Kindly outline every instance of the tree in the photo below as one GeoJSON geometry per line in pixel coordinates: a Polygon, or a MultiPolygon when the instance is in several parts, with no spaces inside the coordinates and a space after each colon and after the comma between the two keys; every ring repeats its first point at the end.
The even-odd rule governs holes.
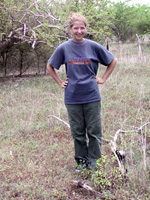
{"type": "Polygon", "coordinates": [[[136,13],[134,9],[134,7],[129,6],[128,2],[131,0],[127,0],[123,2],[121,2],[121,1],[117,3],[113,3],[112,9],[112,13],[113,11],[115,17],[113,19],[113,25],[111,27],[113,34],[117,37],[118,41],[125,41],[130,38],[131,38],[135,31],[135,27],[132,25],[132,21],[135,17],[136,13]]]}
{"type": "Polygon", "coordinates": [[[128,4],[130,1],[131,0],[126,0],[123,2],[121,1],[117,3],[113,3],[112,6],[112,12],[113,12],[115,17],[113,19],[113,25],[111,25],[111,28],[113,33],[117,38],[119,42],[119,40],[124,41],[128,40],[137,34],[141,35],[148,34],[150,33],[150,7],[143,5],[141,6],[140,4],[132,5],[132,6],[128,4]]]}
{"type": "Polygon", "coordinates": [[[20,54],[20,60],[18,57],[15,59],[19,59],[17,63],[20,63],[20,75],[23,71],[23,56],[26,54],[22,53],[26,51],[31,51],[28,47],[34,50],[38,46],[39,49],[40,44],[47,45],[50,47],[54,47],[56,42],[59,38],[64,38],[67,33],[62,25],[60,26],[55,23],[59,20],[59,24],[63,24],[58,18],[53,15],[53,11],[50,9],[50,5],[48,5],[49,1],[47,1],[44,5],[43,1],[31,0],[33,1],[25,0],[27,1],[21,0],[18,1],[14,0],[4,0],[0,2],[0,14],[1,12],[0,18],[2,22],[0,25],[0,54],[2,58],[2,67],[5,71],[5,76],[8,71],[6,65],[13,65],[9,62],[7,62],[7,55],[12,54],[12,52],[19,50],[20,54]],[[54,34],[58,32],[58,35],[54,34]],[[13,48],[13,51],[10,50],[13,48]]]}
{"type": "MultiPolygon", "coordinates": [[[[60,24],[61,22],[62,21],[55,17],[50,9],[46,7],[46,3],[43,8],[43,1],[31,0],[32,1],[26,0],[28,1],[20,0],[19,1],[13,0],[9,1],[5,0],[2,1],[4,2],[0,2],[0,13],[1,11],[3,17],[2,20],[1,30],[3,30],[3,33],[1,33],[0,53],[8,48],[12,47],[15,43],[27,43],[31,45],[34,49],[36,44],[41,42],[46,43],[47,43],[47,34],[45,34],[45,30],[49,28],[48,33],[50,36],[54,33],[53,29],[58,30],[64,33],[64,37],[69,33],[65,32],[64,27],[59,26],[54,24],[58,20],[60,24]],[[3,34],[6,37],[2,37],[3,34]]],[[[53,44],[53,39],[51,44],[49,41],[49,45],[53,44]]]]}
{"type": "Polygon", "coordinates": [[[1,17],[2,23],[0,28],[2,32],[1,31],[1,36],[0,53],[10,47],[14,45],[14,43],[29,43],[34,49],[36,44],[41,43],[45,43],[53,47],[55,42],[61,40],[65,40],[69,38],[69,32],[66,28],[66,21],[71,11],[76,11],[87,16],[90,25],[89,34],[96,40],[101,40],[105,35],[109,35],[109,29],[111,14],[108,4],[107,0],[80,0],[72,1],[74,0],[59,1],[55,0],[51,1],[47,1],[27,0],[26,1],[22,0],[4,0],[0,3],[0,7],[1,17]]]}
{"type": "Polygon", "coordinates": [[[133,23],[133,24],[136,28],[136,32],[140,35],[150,34],[150,7],[145,5],[138,5],[135,7],[135,11],[137,14],[135,19],[133,23]]]}
{"type": "Polygon", "coordinates": [[[105,39],[105,36],[111,36],[110,27],[112,24],[113,12],[112,14],[111,9],[109,6],[109,1],[107,0],[84,0],[86,1],[82,1],[82,8],[80,5],[80,12],[84,14],[87,18],[89,25],[88,29],[89,31],[89,36],[90,38],[95,40],[103,43],[105,39]],[[91,37],[92,35],[92,38],[91,37]]]}
{"type": "MultiPolygon", "coordinates": [[[[41,49],[43,45],[46,50],[49,48],[49,53],[51,48],[54,48],[64,41],[70,39],[70,32],[67,26],[66,20],[72,11],[78,12],[86,16],[89,24],[87,37],[103,43],[105,39],[105,35],[110,36],[110,28],[109,28],[112,24],[112,20],[113,16],[110,9],[108,0],[61,0],[43,0],[2,0],[0,3],[0,11],[1,15],[0,18],[2,22],[0,25],[0,32],[1,30],[0,39],[0,53],[3,57],[3,61],[6,60],[6,52],[9,56],[16,48],[17,54],[19,50],[20,59],[18,56],[18,63],[20,63],[20,75],[24,71],[23,68],[24,61],[25,51],[35,50],[37,55],[41,55],[36,51],[42,51],[45,61],[46,58],[42,49],[41,49]],[[10,50],[13,48],[13,51],[10,50]]],[[[10,62],[2,62],[6,69],[6,63],[10,64],[10,62]]]]}

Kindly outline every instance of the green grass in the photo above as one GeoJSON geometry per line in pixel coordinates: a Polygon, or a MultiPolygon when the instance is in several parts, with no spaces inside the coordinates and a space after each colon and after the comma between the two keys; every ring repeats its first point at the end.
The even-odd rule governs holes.
{"type": "MultiPolygon", "coordinates": [[[[148,150],[144,158],[144,147],[150,150],[150,124],[146,125],[141,132],[131,132],[128,130],[134,130],[134,127],[140,127],[150,120],[149,114],[150,110],[150,96],[149,51],[144,46],[143,53],[143,62],[138,57],[138,46],[135,44],[116,44],[111,46],[110,50],[117,56],[118,63],[113,73],[104,85],[99,86],[102,97],[102,113],[103,135],[104,139],[112,140],[116,132],[120,129],[128,131],[119,135],[117,141],[117,146],[118,150],[123,149],[126,153],[126,161],[125,165],[127,170],[126,177],[121,177],[117,162],[114,160],[114,156],[108,143],[104,141],[102,148],[103,159],[99,161],[99,175],[93,175],[88,172],[77,175],[73,174],[75,166],[73,141],[68,127],[61,122],[53,118],[47,116],[54,115],[68,122],[66,109],[64,103],[64,97],[63,90],[58,87],[54,82],[50,76],[32,78],[16,79],[14,83],[9,80],[4,80],[0,82],[0,199],[4,200],[17,199],[65,200],[74,199],[98,199],[101,197],[95,197],[85,190],[76,186],[73,181],[82,181],[97,191],[101,192],[106,195],[102,199],[141,199],[149,199],[150,193],[150,155],[148,150]],[[143,142],[146,138],[146,144],[143,142]]],[[[101,67],[99,71],[99,76],[104,72],[105,67],[101,67]]],[[[60,75],[65,79],[64,71],[60,75]]]]}

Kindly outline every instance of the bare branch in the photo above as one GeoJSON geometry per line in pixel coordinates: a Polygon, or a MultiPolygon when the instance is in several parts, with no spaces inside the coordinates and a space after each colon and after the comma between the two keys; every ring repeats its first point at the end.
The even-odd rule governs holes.
{"type": "Polygon", "coordinates": [[[34,49],[35,48],[36,40],[36,34],[34,30],[32,30],[33,34],[34,42],[33,40],[32,48],[34,49]]]}
{"type": "Polygon", "coordinates": [[[31,4],[26,10],[24,14],[20,20],[20,22],[24,19],[26,15],[30,10],[30,8],[35,4],[31,4]]]}
{"type": "Polygon", "coordinates": [[[83,188],[88,191],[89,191],[91,195],[92,195],[96,194],[97,196],[102,197],[103,195],[104,194],[96,191],[95,191],[89,186],[79,181],[80,182],[76,181],[73,181],[73,183],[77,184],[78,187],[83,188]]]}
{"type": "Polygon", "coordinates": [[[26,24],[24,22],[23,27],[23,36],[27,35],[26,34],[26,24]]]}
{"type": "Polygon", "coordinates": [[[48,117],[51,117],[56,119],[60,121],[66,125],[67,125],[68,128],[70,128],[70,125],[66,122],[61,119],[60,118],[53,115],[49,115],[48,117]]]}
{"type": "MultiPolygon", "coordinates": [[[[126,171],[124,167],[124,163],[123,165],[122,161],[120,161],[117,154],[116,155],[117,148],[117,144],[116,144],[119,134],[124,133],[133,133],[138,132],[136,133],[141,133],[143,128],[144,127],[150,124],[150,122],[147,122],[139,128],[137,127],[134,128],[134,130],[124,131],[120,129],[118,130],[113,138],[113,140],[110,140],[110,142],[111,148],[114,154],[117,159],[118,164],[122,175],[123,175],[127,172],[126,171]]],[[[143,141],[143,145],[142,149],[143,147],[144,159],[144,166],[146,170],[146,153],[145,155],[146,147],[146,142],[144,143],[143,141]]],[[[145,139],[146,141],[146,137],[145,135],[145,139]]]]}
{"type": "MultiPolygon", "coordinates": [[[[89,186],[88,185],[81,182],[82,181],[77,182],[79,181],[73,181],[73,184],[74,182],[77,186],[78,187],[83,188],[89,192],[91,193],[89,194],[100,197],[104,197],[104,194],[94,190],[89,186]]],[[[113,197],[113,195],[106,195],[105,193],[105,198],[106,196],[109,197],[113,197]]]]}
{"type": "MultiPolygon", "coordinates": [[[[56,21],[60,21],[60,19],[57,19],[54,15],[54,14],[51,15],[48,11],[41,7],[37,2],[36,0],[36,6],[39,5],[37,6],[41,9],[40,10],[44,11],[44,13],[47,13],[50,18],[56,21]]],[[[50,8],[49,7],[49,9],[50,9],[50,8]]],[[[51,12],[52,12],[52,11],[51,10],[51,12]]]]}
{"type": "Polygon", "coordinates": [[[34,6],[39,13],[38,5],[37,4],[37,0],[34,0],[34,6]]]}
{"type": "Polygon", "coordinates": [[[121,174],[124,176],[126,172],[125,168],[123,164],[119,159],[116,153],[116,148],[115,150],[116,146],[117,145],[113,145],[115,144],[111,141],[110,145],[111,147],[111,149],[115,156],[117,160],[121,174]]]}
{"type": "Polygon", "coordinates": [[[20,28],[19,28],[10,32],[10,34],[8,35],[8,39],[9,38],[13,37],[16,33],[23,30],[23,27],[22,27],[20,28]]]}

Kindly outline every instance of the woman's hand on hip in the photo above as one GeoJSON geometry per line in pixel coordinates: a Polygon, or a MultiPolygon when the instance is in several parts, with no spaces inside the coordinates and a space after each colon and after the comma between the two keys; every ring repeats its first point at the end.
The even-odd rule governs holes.
{"type": "Polygon", "coordinates": [[[93,76],[93,79],[94,77],[98,85],[99,84],[103,84],[105,81],[101,78],[100,78],[97,76],[93,76]]]}
{"type": "Polygon", "coordinates": [[[66,78],[66,80],[60,84],[61,89],[62,88],[66,88],[66,87],[68,84],[68,78],[66,78]]]}

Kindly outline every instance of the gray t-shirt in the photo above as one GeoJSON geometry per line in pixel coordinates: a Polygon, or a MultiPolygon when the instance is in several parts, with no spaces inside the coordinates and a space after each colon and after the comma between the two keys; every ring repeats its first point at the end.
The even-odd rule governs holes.
{"type": "Polygon", "coordinates": [[[66,68],[66,72],[68,79],[68,84],[66,88],[65,89],[65,104],[81,104],[99,101],[101,98],[98,86],[96,80],[92,77],[97,75],[98,67],[99,63],[104,65],[107,66],[111,63],[114,58],[114,56],[101,45],[98,43],[91,40],[87,39],[80,43],[75,42],[71,39],[57,47],[57,48],[52,55],[48,61],[50,65],[56,69],[59,69],[62,64],[65,64],[66,68]]]}

